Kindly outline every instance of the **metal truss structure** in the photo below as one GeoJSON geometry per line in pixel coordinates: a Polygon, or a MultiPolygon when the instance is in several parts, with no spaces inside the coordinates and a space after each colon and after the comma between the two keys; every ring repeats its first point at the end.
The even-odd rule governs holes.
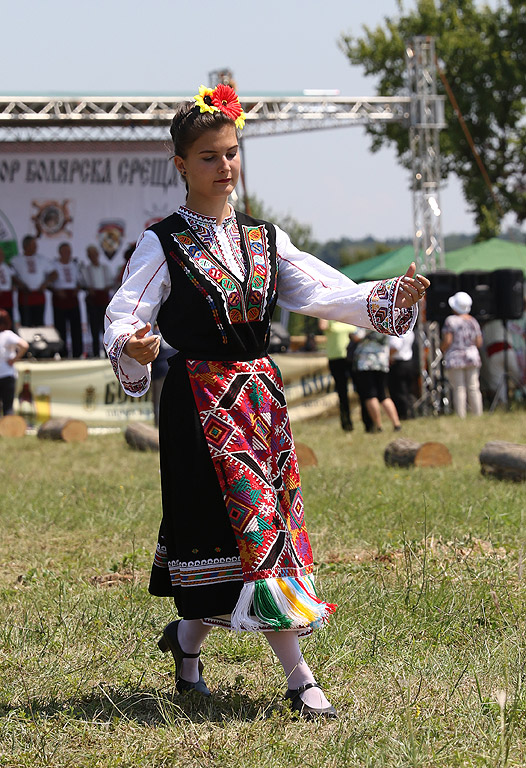
{"type": "MultiPolygon", "coordinates": [[[[161,141],[166,139],[175,108],[189,98],[184,96],[102,97],[12,97],[0,96],[0,142],[135,141],[161,141]]],[[[242,96],[242,102],[247,118],[243,138],[367,124],[373,121],[408,121],[410,116],[411,97],[362,97],[358,98],[321,95],[307,96],[242,96]]]]}
{"type": "MultiPolygon", "coordinates": [[[[322,92],[311,92],[307,95],[289,96],[243,96],[242,101],[246,116],[244,139],[254,137],[384,122],[397,122],[407,124],[410,135],[413,175],[414,248],[419,267],[431,271],[443,265],[443,246],[439,198],[440,172],[438,131],[445,127],[443,97],[436,94],[436,70],[434,56],[434,43],[431,38],[417,37],[407,48],[406,55],[410,95],[397,97],[344,97],[322,92]]],[[[190,97],[180,96],[6,96],[0,96],[0,144],[23,151],[28,143],[46,144],[90,142],[122,142],[146,144],[165,142],[175,107],[190,97]]],[[[218,73],[222,80],[231,76],[229,71],[218,73]]]]}
{"type": "Polygon", "coordinates": [[[406,49],[406,60],[411,98],[411,113],[409,131],[412,162],[413,206],[414,223],[413,230],[415,254],[419,262],[429,273],[444,267],[444,248],[441,225],[440,190],[440,168],[439,131],[446,127],[444,116],[444,100],[436,95],[436,69],[434,40],[429,37],[416,37],[406,49]]]}

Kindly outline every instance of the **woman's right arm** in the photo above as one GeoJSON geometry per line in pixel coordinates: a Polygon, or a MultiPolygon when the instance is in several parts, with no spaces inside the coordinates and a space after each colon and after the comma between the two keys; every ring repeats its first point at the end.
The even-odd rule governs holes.
{"type": "Polygon", "coordinates": [[[163,250],[157,237],[152,231],[146,231],[140,239],[136,249],[126,266],[121,285],[112,298],[106,310],[104,343],[115,373],[126,394],[137,397],[142,395],[148,390],[150,383],[150,364],[151,356],[142,354],[141,348],[146,348],[151,352],[157,342],[149,335],[148,324],[153,328],[160,306],[170,293],[170,277],[163,250]],[[135,346],[136,341],[142,342],[135,346]]]}
{"type": "Polygon", "coordinates": [[[442,339],[440,347],[442,353],[445,354],[451,345],[453,341],[453,334],[450,320],[450,316],[448,316],[445,321],[442,331],[442,339]]]}

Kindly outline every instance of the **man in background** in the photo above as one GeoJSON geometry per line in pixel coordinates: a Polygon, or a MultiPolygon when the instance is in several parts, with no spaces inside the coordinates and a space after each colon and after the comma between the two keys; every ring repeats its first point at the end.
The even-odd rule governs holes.
{"type": "Polygon", "coordinates": [[[13,258],[11,263],[16,275],[18,286],[18,301],[21,326],[30,327],[36,327],[44,325],[45,295],[45,290],[51,287],[57,277],[57,273],[52,263],[46,258],[37,253],[37,242],[35,237],[31,235],[26,235],[22,242],[23,253],[13,258]]]}
{"type": "Polygon", "coordinates": [[[71,245],[67,242],[62,242],[58,249],[59,257],[54,264],[57,277],[53,285],[53,300],[54,324],[63,341],[65,353],[67,356],[67,331],[69,326],[71,342],[71,357],[80,358],[83,350],[80,311],[78,296],[79,284],[79,273],[77,265],[72,259],[71,245]]]}
{"type": "Polygon", "coordinates": [[[109,266],[101,263],[99,251],[95,245],[88,245],[87,250],[88,263],[81,266],[81,286],[86,292],[86,307],[92,342],[92,356],[96,358],[100,357],[101,343],[101,338],[103,331],[105,311],[109,301],[109,294],[113,281],[109,266]]]}

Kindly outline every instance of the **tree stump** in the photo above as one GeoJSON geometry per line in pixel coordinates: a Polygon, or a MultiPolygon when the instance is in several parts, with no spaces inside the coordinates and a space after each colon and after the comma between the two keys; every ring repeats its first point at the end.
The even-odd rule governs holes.
{"type": "Polygon", "coordinates": [[[427,442],[422,444],[406,438],[398,438],[387,445],[385,449],[384,456],[385,463],[389,466],[405,467],[414,466],[427,467],[444,466],[452,463],[451,455],[447,447],[440,443],[436,442],[427,442]]]}
{"type": "Polygon", "coordinates": [[[0,419],[0,437],[12,437],[19,438],[25,436],[27,425],[23,417],[15,414],[7,415],[0,419]]]}
{"type": "Polygon", "coordinates": [[[479,456],[481,467],[481,473],[484,475],[490,475],[500,479],[507,479],[519,482],[526,480],[526,445],[516,444],[503,441],[493,441],[485,444],[482,449],[479,456]]]}
{"type": "Polygon", "coordinates": [[[406,438],[399,438],[389,443],[385,448],[384,457],[385,463],[389,466],[396,466],[403,467],[412,466],[417,452],[422,444],[406,438]]]}
{"type": "Polygon", "coordinates": [[[86,440],[88,433],[87,424],[81,420],[65,418],[53,418],[43,423],[38,430],[37,437],[41,439],[61,440],[68,443],[75,442],[82,442],[86,440]]]}
{"type": "Polygon", "coordinates": [[[129,446],[137,450],[146,451],[159,451],[159,436],[158,429],[151,425],[139,422],[129,424],[125,431],[125,439],[129,446]]]}
{"type": "Polygon", "coordinates": [[[317,458],[314,452],[308,445],[301,443],[296,443],[295,445],[298,464],[302,467],[313,466],[317,466],[318,462],[317,458]]]}

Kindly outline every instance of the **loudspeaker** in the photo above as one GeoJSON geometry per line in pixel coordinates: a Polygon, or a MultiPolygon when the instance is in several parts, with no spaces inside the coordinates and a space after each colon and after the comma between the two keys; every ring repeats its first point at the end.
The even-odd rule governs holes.
{"type": "Polygon", "coordinates": [[[470,314],[480,322],[489,320],[497,317],[497,311],[495,297],[492,285],[492,273],[481,270],[465,271],[459,275],[459,290],[468,293],[471,297],[473,302],[470,314]]]}
{"type": "Polygon", "coordinates": [[[430,285],[426,292],[426,317],[427,321],[432,322],[437,321],[441,324],[445,321],[446,317],[452,313],[452,311],[448,304],[448,299],[459,290],[459,278],[456,273],[446,270],[441,270],[433,273],[427,273],[426,276],[430,281],[430,285]]]}
{"type": "Polygon", "coordinates": [[[495,299],[496,309],[496,315],[499,319],[508,320],[521,318],[524,312],[524,276],[521,269],[497,269],[491,274],[492,282],[492,287],[495,299]]]}
{"type": "Polygon", "coordinates": [[[50,326],[34,327],[22,327],[17,328],[17,334],[29,344],[28,354],[36,358],[51,358],[63,348],[63,341],[55,328],[50,326]]]}

